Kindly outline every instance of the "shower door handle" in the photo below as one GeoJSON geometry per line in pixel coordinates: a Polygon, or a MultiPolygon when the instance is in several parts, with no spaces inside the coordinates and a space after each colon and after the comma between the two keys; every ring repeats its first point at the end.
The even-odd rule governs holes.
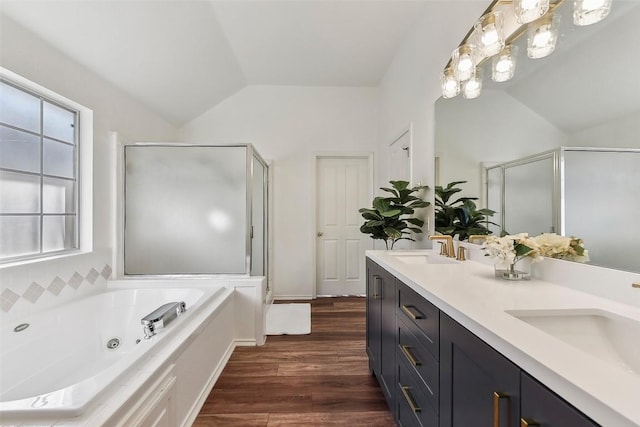
{"type": "Polygon", "coordinates": [[[323,232],[317,232],[317,236],[319,237],[323,236],[323,232]]]}

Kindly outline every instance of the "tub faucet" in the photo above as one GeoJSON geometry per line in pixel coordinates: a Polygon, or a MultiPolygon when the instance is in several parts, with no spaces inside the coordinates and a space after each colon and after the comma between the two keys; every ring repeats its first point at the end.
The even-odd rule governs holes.
{"type": "Polygon", "coordinates": [[[144,337],[145,339],[149,339],[155,335],[157,327],[165,327],[179,315],[186,311],[186,305],[184,301],[179,302],[172,302],[163,305],[141,319],[141,323],[143,327],[144,337]]]}

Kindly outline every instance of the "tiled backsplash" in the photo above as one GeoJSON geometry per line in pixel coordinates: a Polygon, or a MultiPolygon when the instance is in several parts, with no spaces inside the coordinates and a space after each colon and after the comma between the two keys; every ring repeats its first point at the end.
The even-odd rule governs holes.
{"type": "Polygon", "coordinates": [[[3,268],[0,272],[0,317],[21,317],[81,296],[101,291],[106,287],[106,282],[112,276],[111,255],[110,250],[102,250],[88,253],[3,268]]]}

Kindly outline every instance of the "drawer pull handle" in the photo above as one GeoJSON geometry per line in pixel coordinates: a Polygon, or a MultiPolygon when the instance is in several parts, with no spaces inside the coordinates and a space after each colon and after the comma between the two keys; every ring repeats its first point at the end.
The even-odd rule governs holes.
{"type": "Polygon", "coordinates": [[[409,316],[414,320],[423,319],[424,315],[418,311],[415,307],[412,306],[402,305],[402,310],[409,316]]]}
{"type": "Polygon", "coordinates": [[[408,360],[414,367],[419,366],[421,365],[421,361],[417,360],[413,355],[411,352],[411,347],[406,345],[400,345],[401,349],[403,353],[408,360]]]}
{"type": "Polygon", "coordinates": [[[401,389],[404,396],[407,402],[411,409],[414,413],[417,413],[421,411],[421,408],[416,405],[410,393],[410,387],[402,386],[401,385],[401,389]]]}
{"type": "Polygon", "coordinates": [[[495,427],[500,427],[501,423],[500,420],[500,416],[501,402],[508,401],[509,398],[507,394],[493,391],[493,416],[494,420],[493,425],[495,427]]]}
{"type": "Polygon", "coordinates": [[[538,426],[541,425],[537,422],[529,419],[521,418],[520,426],[523,427],[529,427],[538,426]]]}
{"type": "Polygon", "coordinates": [[[381,280],[380,276],[374,276],[374,281],[373,298],[375,299],[379,299],[381,296],[381,288],[380,284],[381,280]]]}

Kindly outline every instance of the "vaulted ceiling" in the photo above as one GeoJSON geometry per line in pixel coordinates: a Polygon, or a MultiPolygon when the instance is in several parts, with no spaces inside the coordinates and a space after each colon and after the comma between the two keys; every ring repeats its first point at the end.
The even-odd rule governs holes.
{"type": "MultiPolygon", "coordinates": [[[[129,0],[0,0],[2,13],[37,34],[64,53],[131,95],[176,125],[188,122],[247,85],[352,86],[375,86],[379,84],[402,41],[426,13],[443,13],[454,1],[400,0],[262,0],[250,1],[228,0],[159,0],[151,1],[129,0]]],[[[469,1],[479,14],[486,6],[487,0],[469,1]]],[[[446,18],[432,33],[435,38],[448,24],[446,18]]],[[[453,48],[458,41],[447,41],[453,48]]]]}

